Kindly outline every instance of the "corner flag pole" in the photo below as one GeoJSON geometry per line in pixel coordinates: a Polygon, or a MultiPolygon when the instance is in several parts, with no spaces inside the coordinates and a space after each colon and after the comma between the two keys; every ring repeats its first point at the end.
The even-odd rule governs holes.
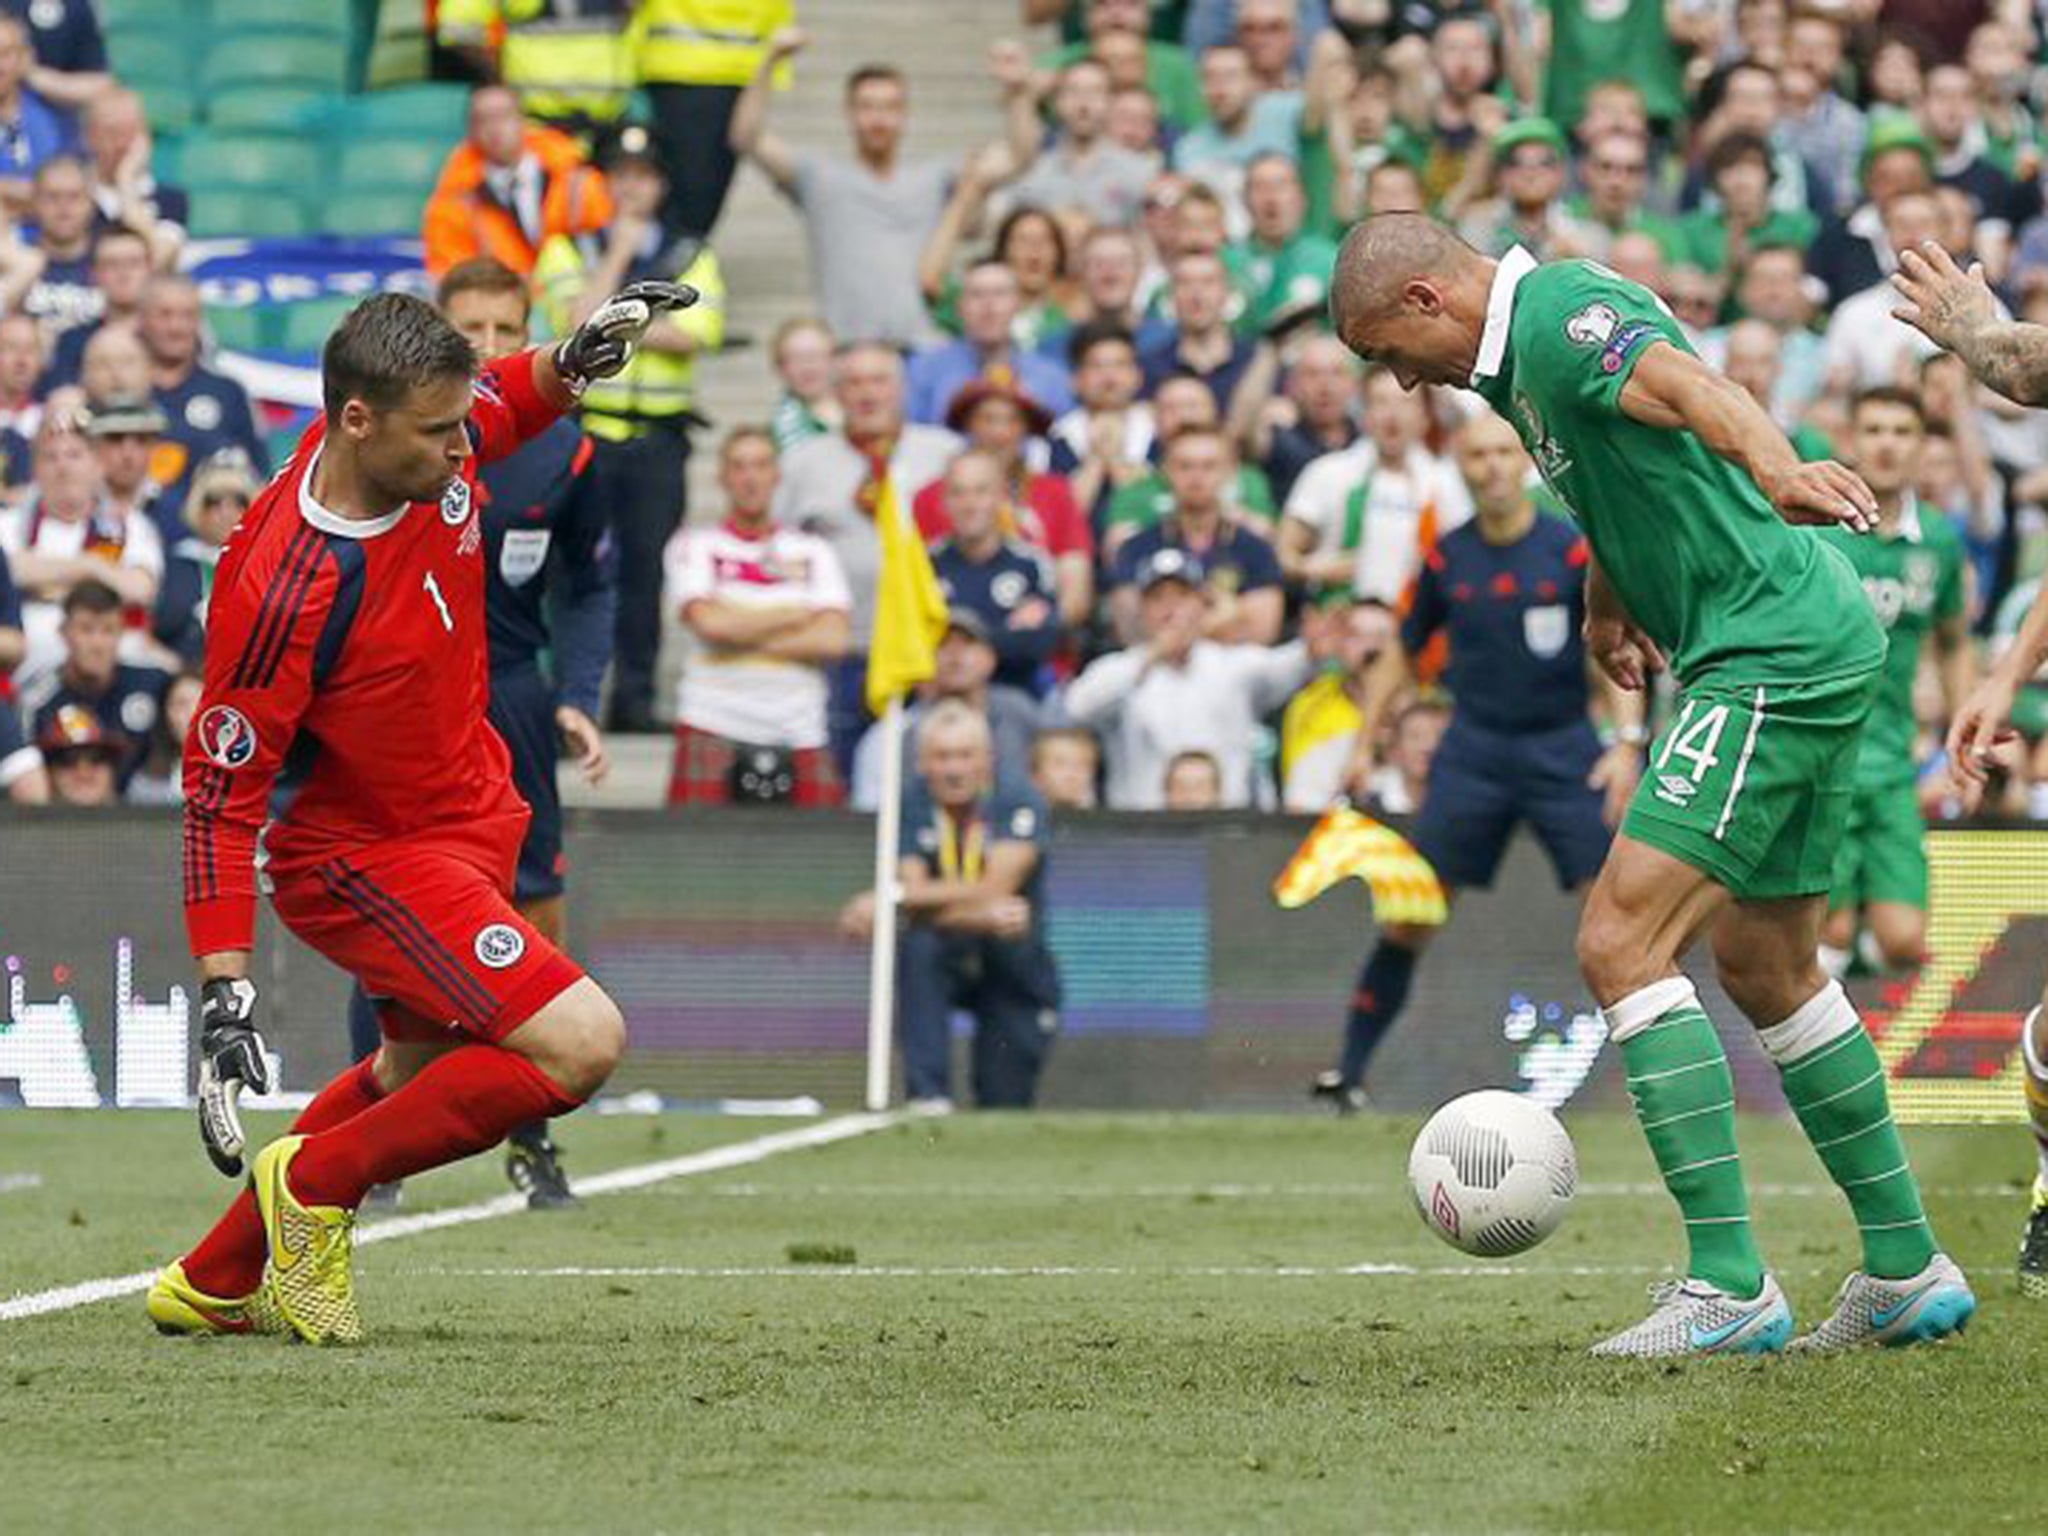
{"type": "Polygon", "coordinates": [[[904,706],[901,693],[892,696],[880,721],[883,747],[880,797],[875,823],[874,882],[875,903],[870,960],[866,1108],[875,1112],[886,1110],[890,1104],[899,886],[896,858],[900,835],[903,768],[904,706]]]}

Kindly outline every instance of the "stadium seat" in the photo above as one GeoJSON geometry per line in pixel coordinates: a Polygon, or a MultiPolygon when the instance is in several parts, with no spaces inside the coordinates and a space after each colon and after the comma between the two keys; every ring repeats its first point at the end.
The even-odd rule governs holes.
{"type": "Polygon", "coordinates": [[[360,299],[354,295],[296,302],[283,307],[280,312],[281,326],[276,344],[283,351],[297,353],[318,352],[334,328],[360,299]]]}
{"type": "Polygon", "coordinates": [[[209,12],[207,0],[98,0],[94,8],[110,48],[118,52],[121,40],[127,34],[142,28],[170,25],[189,35],[205,25],[209,12]]]}
{"type": "Polygon", "coordinates": [[[322,117],[332,93],[313,87],[294,85],[229,86],[208,97],[207,122],[214,129],[232,131],[304,132],[310,130],[322,117]]]}
{"type": "Polygon", "coordinates": [[[131,85],[146,81],[174,81],[190,84],[195,43],[190,32],[169,28],[158,22],[146,27],[138,27],[108,38],[109,60],[118,78],[131,85]]]}
{"type": "Polygon", "coordinates": [[[468,90],[458,85],[424,84],[372,91],[348,100],[347,130],[367,135],[415,133],[451,145],[466,133],[468,90]]]}
{"type": "Polygon", "coordinates": [[[301,139],[248,134],[205,134],[194,135],[185,148],[182,167],[185,183],[189,188],[250,189],[274,188],[288,190],[294,197],[316,191],[321,174],[321,155],[316,145],[301,139]]]}
{"type": "Polygon", "coordinates": [[[353,137],[341,143],[336,153],[336,186],[349,189],[381,188],[415,190],[424,198],[436,182],[452,145],[446,142],[411,135],[403,136],[353,137]]]}
{"type": "Polygon", "coordinates": [[[376,189],[351,191],[337,189],[334,194],[320,200],[317,225],[326,232],[351,236],[418,235],[424,211],[424,197],[417,192],[376,189]]]}
{"type": "Polygon", "coordinates": [[[277,0],[205,0],[208,24],[216,31],[263,30],[317,35],[335,39],[346,39],[349,27],[346,4],[341,0],[328,0],[325,5],[283,5],[277,0]]]}
{"type": "Polygon", "coordinates": [[[245,190],[219,186],[195,190],[192,196],[191,233],[196,237],[218,237],[283,238],[307,234],[310,227],[306,212],[296,196],[282,195],[283,189],[274,187],[245,190]]]}
{"type": "Polygon", "coordinates": [[[281,31],[244,31],[217,35],[208,49],[200,73],[203,87],[210,93],[233,85],[295,85],[339,91],[346,85],[347,55],[345,41],[318,34],[304,35],[281,31]]]}
{"type": "Polygon", "coordinates": [[[276,312],[275,306],[257,305],[209,307],[205,310],[206,325],[217,345],[228,350],[251,351],[275,348],[276,312]]]}
{"type": "Polygon", "coordinates": [[[182,133],[191,128],[197,120],[197,96],[185,82],[164,79],[141,78],[127,81],[142,97],[147,117],[154,133],[158,135],[182,133]]]}

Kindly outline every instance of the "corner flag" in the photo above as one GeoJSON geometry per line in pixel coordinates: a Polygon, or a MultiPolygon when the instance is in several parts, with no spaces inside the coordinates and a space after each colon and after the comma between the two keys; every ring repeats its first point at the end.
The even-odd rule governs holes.
{"type": "Polygon", "coordinates": [[[881,547],[876,610],[866,678],[866,698],[870,711],[880,716],[891,702],[934,675],[936,646],[946,630],[947,605],[923,541],[898,499],[892,479],[884,478],[874,518],[881,547]]]}

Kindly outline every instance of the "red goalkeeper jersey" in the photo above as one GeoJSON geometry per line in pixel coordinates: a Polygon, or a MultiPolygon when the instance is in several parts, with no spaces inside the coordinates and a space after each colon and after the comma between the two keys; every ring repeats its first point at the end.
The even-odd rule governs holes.
{"type": "Polygon", "coordinates": [[[373,520],[345,519],[320,506],[310,491],[325,432],[324,417],[309,428],[287,465],[259,495],[226,545],[209,603],[204,688],[185,747],[183,881],[187,934],[195,954],[252,947],[255,917],[257,840],[279,876],[354,849],[524,811],[510,780],[507,749],[485,718],[489,689],[482,527],[474,489],[474,466],[508,454],[560,415],[536,387],[531,351],[492,364],[478,381],[468,428],[475,454],[438,502],[413,503],[373,520]]]}

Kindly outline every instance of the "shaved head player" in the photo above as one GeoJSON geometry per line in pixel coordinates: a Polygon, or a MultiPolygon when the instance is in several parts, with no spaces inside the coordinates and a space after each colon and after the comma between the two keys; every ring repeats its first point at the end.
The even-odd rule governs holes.
{"type": "Polygon", "coordinates": [[[1401,380],[1471,387],[1514,427],[1550,488],[1571,508],[1593,548],[1586,628],[1589,651],[1616,682],[1635,689],[1666,659],[1683,687],[1680,712],[1657,743],[1582,915],[1578,961],[1625,1061],[1634,1106],[1689,1236],[1686,1278],[1655,1288],[1651,1316],[1595,1348],[1628,1357],[1782,1350],[1794,1334],[1790,1306],[1756,1250],[1736,1143],[1732,1079],[1719,1039],[1679,961],[1696,938],[1710,935],[1720,983],[1757,1028],[1803,1128],[1855,1213],[1864,1263],[1843,1285],[1831,1315],[1794,1346],[1817,1349],[1938,1338],[1963,1326],[1976,1304],[1961,1270],[1936,1248],[1887,1100],[1885,1071],[1852,1003],[1816,960],[1835,853],[1850,803],[1859,737],[1885,654],[1885,640],[1849,563],[1793,521],[1871,527],[1876,501],[1855,474],[1833,462],[1804,464],[1745,390],[1702,364],[1655,295],[1588,261],[1539,264],[1520,247],[1495,262],[1421,214],[1384,214],[1356,225],[1342,247],[1330,294],[1336,332],[1360,356],[1389,365],[1401,380]]]}

